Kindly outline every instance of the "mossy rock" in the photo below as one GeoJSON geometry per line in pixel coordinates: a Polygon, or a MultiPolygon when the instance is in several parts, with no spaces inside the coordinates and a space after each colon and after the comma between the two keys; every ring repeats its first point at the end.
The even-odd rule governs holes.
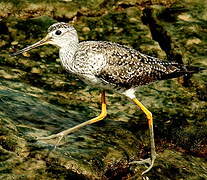
{"type": "MultiPolygon", "coordinates": [[[[124,97],[109,92],[107,97],[108,109],[108,117],[102,122],[86,127],[75,133],[64,138],[56,149],[54,149],[55,140],[47,141],[36,141],[36,137],[56,133],[94,117],[100,112],[99,97],[99,91],[86,85],[75,77],[66,73],[61,66],[57,48],[50,46],[41,47],[33,50],[24,56],[12,57],[8,54],[27,45],[35,42],[45,36],[48,26],[54,22],[59,21],[69,22],[75,26],[81,40],[104,40],[116,42],[130,46],[144,53],[166,59],[196,66],[206,67],[206,38],[205,34],[206,22],[206,7],[203,1],[154,1],[150,2],[129,0],[117,1],[53,1],[48,2],[23,0],[18,2],[14,1],[1,2],[0,23],[1,52],[0,57],[1,68],[0,73],[1,80],[0,87],[0,155],[0,179],[110,179],[141,179],[140,173],[146,168],[142,166],[131,166],[128,162],[149,156],[150,151],[148,129],[146,119],[142,112],[124,97]]],[[[158,82],[145,87],[140,87],[137,93],[138,99],[142,101],[153,114],[158,157],[152,170],[146,175],[151,179],[206,179],[206,138],[207,94],[206,71],[188,77],[158,82]]]]}

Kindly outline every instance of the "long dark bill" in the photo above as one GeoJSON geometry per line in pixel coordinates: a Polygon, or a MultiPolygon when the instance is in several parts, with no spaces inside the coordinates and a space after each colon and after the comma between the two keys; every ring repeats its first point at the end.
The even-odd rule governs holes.
{"type": "Polygon", "coordinates": [[[20,50],[12,54],[11,55],[11,56],[15,56],[20,54],[24,52],[26,52],[39,46],[46,44],[48,44],[48,43],[50,39],[47,35],[46,37],[39,41],[34,44],[22,49],[23,50],[20,50]]]}

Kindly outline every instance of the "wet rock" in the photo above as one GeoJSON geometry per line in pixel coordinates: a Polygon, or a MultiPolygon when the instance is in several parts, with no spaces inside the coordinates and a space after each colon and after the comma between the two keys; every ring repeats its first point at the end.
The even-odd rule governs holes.
{"type": "MultiPolygon", "coordinates": [[[[130,46],[147,54],[174,61],[197,66],[206,67],[206,7],[202,1],[159,1],[153,2],[126,0],[117,2],[99,0],[101,1],[54,1],[47,4],[37,1],[30,3],[9,1],[0,4],[0,8],[5,7],[0,13],[1,20],[0,41],[1,50],[0,57],[0,159],[0,179],[135,179],[141,179],[140,173],[146,168],[142,166],[130,166],[129,162],[143,158],[149,157],[150,148],[147,123],[144,115],[130,102],[126,98],[109,92],[107,96],[108,110],[108,117],[103,121],[81,129],[77,132],[64,138],[54,150],[57,139],[46,141],[37,141],[35,137],[44,136],[59,132],[94,117],[100,113],[99,93],[96,89],[90,88],[76,78],[66,73],[61,67],[57,49],[52,46],[40,47],[17,57],[12,57],[8,54],[35,42],[46,35],[46,31],[49,25],[57,21],[69,22],[75,26],[79,34],[81,40],[103,40],[116,42],[130,46]]],[[[145,87],[140,87],[137,96],[150,110],[154,117],[155,134],[158,156],[153,169],[146,175],[151,179],[206,179],[206,169],[207,165],[205,159],[207,150],[206,141],[207,94],[206,71],[188,77],[158,82],[145,87]]]]}

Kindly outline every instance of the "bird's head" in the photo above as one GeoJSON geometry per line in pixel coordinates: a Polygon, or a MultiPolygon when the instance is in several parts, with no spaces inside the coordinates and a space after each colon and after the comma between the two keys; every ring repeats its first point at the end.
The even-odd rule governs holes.
{"type": "Polygon", "coordinates": [[[47,44],[51,44],[61,48],[68,45],[69,44],[74,43],[78,43],[78,37],[77,32],[74,27],[66,23],[62,22],[59,22],[52,25],[48,28],[48,33],[45,38],[27,47],[12,54],[14,56],[30,50],[39,46],[41,46],[47,44]]]}

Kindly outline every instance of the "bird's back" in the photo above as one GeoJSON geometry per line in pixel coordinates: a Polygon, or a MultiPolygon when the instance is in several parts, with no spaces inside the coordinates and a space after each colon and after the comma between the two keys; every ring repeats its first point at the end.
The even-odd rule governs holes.
{"type": "Polygon", "coordinates": [[[172,78],[184,75],[188,72],[185,66],[174,62],[163,61],[153,57],[145,55],[134,49],[115,43],[108,42],[102,41],[86,41],[79,43],[78,50],[75,55],[74,59],[75,59],[74,63],[80,74],[90,74],[99,80],[98,83],[103,83],[103,85],[107,85],[118,89],[122,88],[127,89],[138,86],[143,85],[159,80],[172,78]]]}

